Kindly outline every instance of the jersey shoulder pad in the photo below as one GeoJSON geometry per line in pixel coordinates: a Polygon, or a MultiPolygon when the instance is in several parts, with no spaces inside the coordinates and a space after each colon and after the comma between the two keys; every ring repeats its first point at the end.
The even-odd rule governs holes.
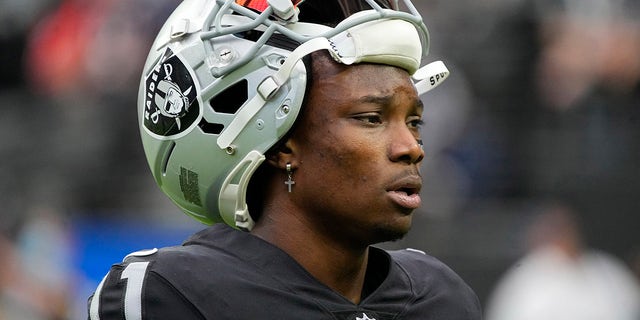
{"type": "Polygon", "coordinates": [[[100,283],[94,293],[89,299],[89,320],[119,319],[123,320],[164,318],[171,319],[203,319],[195,307],[160,274],[155,271],[155,265],[160,255],[159,250],[154,248],[135,252],[127,255],[121,263],[113,265],[107,274],[100,283]]]}

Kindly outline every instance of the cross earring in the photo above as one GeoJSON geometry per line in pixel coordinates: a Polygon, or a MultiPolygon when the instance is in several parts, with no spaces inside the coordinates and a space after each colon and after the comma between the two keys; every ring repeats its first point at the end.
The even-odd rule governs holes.
{"type": "Polygon", "coordinates": [[[287,185],[288,189],[288,192],[291,193],[292,191],[292,187],[295,183],[292,178],[292,172],[291,165],[292,164],[288,163],[286,165],[286,170],[288,177],[287,181],[283,182],[287,185]]]}

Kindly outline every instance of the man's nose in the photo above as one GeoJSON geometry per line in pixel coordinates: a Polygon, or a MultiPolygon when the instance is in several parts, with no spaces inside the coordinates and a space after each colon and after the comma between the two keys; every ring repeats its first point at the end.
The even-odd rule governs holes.
{"type": "Polygon", "coordinates": [[[395,162],[405,162],[409,164],[413,164],[421,162],[425,156],[421,138],[416,137],[413,131],[406,127],[406,125],[398,130],[394,130],[392,134],[391,139],[389,154],[390,159],[395,162]]]}

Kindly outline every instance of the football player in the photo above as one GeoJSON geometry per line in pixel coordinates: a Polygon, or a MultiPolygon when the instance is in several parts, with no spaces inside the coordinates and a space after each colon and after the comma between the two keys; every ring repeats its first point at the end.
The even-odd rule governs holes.
{"type": "Polygon", "coordinates": [[[152,173],[161,188],[183,212],[210,226],[178,246],[135,252],[111,268],[89,300],[89,319],[369,319],[429,319],[468,320],[481,319],[478,298],[459,276],[437,259],[416,250],[386,251],[371,245],[400,238],[410,230],[413,212],[421,205],[419,165],[424,156],[420,135],[423,107],[419,96],[437,86],[449,74],[442,61],[420,66],[429,46],[429,35],[421,17],[409,0],[398,1],[292,0],[184,0],[166,22],[151,49],[140,84],[138,110],[143,144],[152,173]]]}

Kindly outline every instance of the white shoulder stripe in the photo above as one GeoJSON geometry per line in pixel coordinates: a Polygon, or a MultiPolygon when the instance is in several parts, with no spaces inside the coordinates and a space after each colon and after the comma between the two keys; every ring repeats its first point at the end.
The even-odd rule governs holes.
{"type": "Polygon", "coordinates": [[[99,311],[99,304],[102,288],[105,281],[109,275],[108,272],[99,284],[91,300],[90,308],[89,313],[89,319],[92,320],[100,320],[99,311]]]}

